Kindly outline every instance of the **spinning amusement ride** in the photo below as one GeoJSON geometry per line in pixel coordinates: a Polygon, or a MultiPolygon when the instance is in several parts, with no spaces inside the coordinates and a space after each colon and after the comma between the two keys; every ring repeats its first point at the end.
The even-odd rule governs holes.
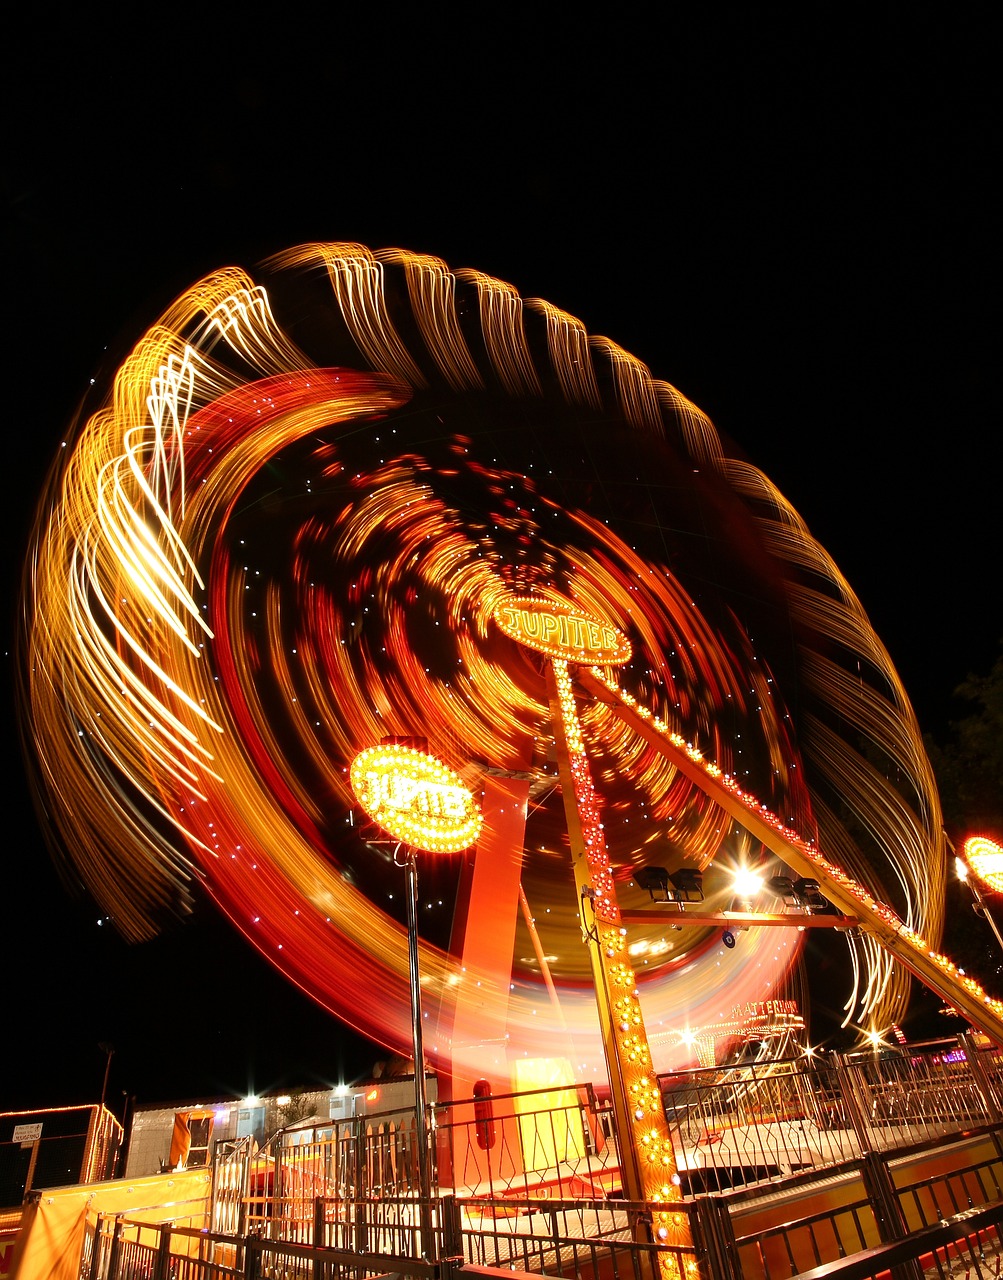
{"type": "Polygon", "coordinates": [[[944,906],[941,810],[916,720],[889,657],[839,569],[767,476],[734,453],[702,412],[610,339],[589,336],[577,319],[483,274],[403,251],[313,243],[277,255],[253,273],[225,268],[191,286],[142,337],[63,449],[40,506],[25,586],[23,723],[58,855],[129,940],[147,939],[204,891],[269,961],[341,1020],[400,1053],[411,1045],[406,923],[393,842],[359,808],[349,769],[361,752],[382,747],[388,761],[382,804],[440,818],[456,798],[393,771],[393,749],[430,755],[477,801],[476,842],[458,853],[421,855],[420,960],[427,1055],[462,1097],[483,1076],[508,1089],[557,1062],[564,1079],[609,1079],[628,1126],[661,1110],[653,1071],[690,1065],[702,1029],[728,1022],[736,1008],[807,1004],[806,926],[821,916],[736,911],[730,872],[751,868],[809,886],[842,927],[846,981],[837,1001],[846,1024],[883,1030],[902,1017],[913,972],[994,1039],[1003,1039],[1003,1008],[937,952],[944,906]]]}

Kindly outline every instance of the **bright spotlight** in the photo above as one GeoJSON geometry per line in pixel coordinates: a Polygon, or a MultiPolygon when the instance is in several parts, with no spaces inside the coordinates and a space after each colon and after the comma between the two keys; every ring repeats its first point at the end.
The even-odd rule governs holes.
{"type": "Polygon", "coordinates": [[[733,882],[733,888],[736,896],[746,899],[755,898],[763,888],[763,879],[762,875],[747,868],[742,868],[734,873],[733,882]]]}

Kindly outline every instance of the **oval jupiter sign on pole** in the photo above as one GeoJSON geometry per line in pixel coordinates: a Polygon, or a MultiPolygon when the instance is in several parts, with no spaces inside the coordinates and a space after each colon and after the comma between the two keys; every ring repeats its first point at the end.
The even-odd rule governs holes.
{"type": "Polygon", "coordinates": [[[353,793],[368,817],[390,836],[412,849],[432,853],[450,853],[462,851],[475,843],[481,828],[481,814],[474,798],[456,773],[434,757],[414,748],[394,743],[367,748],[354,757],[350,770],[350,780],[353,793]]]}
{"type": "Polygon", "coordinates": [[[454,853],[470,847],[478,837],[483,819],[473,795],[455,772],[431,755],[400,743],[386,743],[363,750],[353,759],[350,769],[350,785],[359,805],[377,826],[406,849],[407,921],[415,1090],[415,1111],[420,1200],[419,1209],[422,1255],[427,1258],[434,1239],[431,1218],[432,1179],[430,1175],[417,926],[417,887],[416,850],[431,853],[454,853]]]}

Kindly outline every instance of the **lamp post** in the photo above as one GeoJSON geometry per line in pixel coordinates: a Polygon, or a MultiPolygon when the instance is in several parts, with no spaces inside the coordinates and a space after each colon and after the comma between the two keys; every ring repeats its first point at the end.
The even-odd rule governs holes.
{"type": "Polygon", "coordinates": [[[398,845],[394,855],[396,862],[403,847],[405,854],[406,898],[410,994],[414,1072],[415,1113],[418,1179],[420,1204],[419,1209],[424,1257],[428,1258],[428,1243],[431,1239],[430,1203],[432,1191],[428,1157],[427,1100],[422,1028],[422,1007],[417,926],[417,865],[414,847],[398,845]]]}
{"type": "Polygon", "coordinates": [[[98,1048],[106,1054],[106,1061],[100,1100],[100,1106],[103,1110],[105,1104],[110,1068],[111,1059],[115,1051],[111,1044],[104,1042],[99,1042],[98,1048]]]}
{"type": "Polygon", "coordinates": [[[417,875],[416,852],[442,853],[459,852],[475,844],[481,828],[481,814],[472,795],[455,773],[428,753],[392,739],[360,752],[351,763],[350,780],[353,793],[366,815],[396,842],[395,863],[403,851],[406,882],[408,957],[414,1067],[415,1116],[419,1199],[418,1209],[422,1256],[428,1261],[433,1247],[431,1206],[432,1182],[430,1169],[417,917],[417,875]]]}

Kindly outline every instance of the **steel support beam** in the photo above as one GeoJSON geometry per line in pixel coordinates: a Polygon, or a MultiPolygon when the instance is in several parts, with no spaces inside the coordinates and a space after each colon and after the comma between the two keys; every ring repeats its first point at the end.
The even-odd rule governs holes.
{"type": "Polygon", "coordinates": [[[604,703],[750,834],[797,873],[817,880],[823,896],[848,917],[855,917],[862,928],[921,981],[999,1045],[1003,1045],[1003,1003],[988,996],[976,982],[962,974],[947,958],[937,953],[886,905],[876,901],[865,887],[857,883],[818,849],[787,829],[778,817],[744,793],[713,764],[708,764],[680,738],[603,676],[599,668],[575,667],[575,675],[582,688],[604,703]]]}

